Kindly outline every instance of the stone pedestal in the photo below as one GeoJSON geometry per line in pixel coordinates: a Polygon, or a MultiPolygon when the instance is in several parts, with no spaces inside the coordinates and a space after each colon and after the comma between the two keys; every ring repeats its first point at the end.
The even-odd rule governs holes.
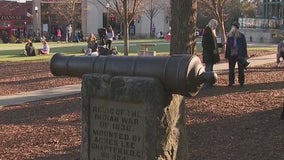
{"type": "Polygon", "coordinates": [[[145,77],[129,77],[117,76],[113,77],[105,74],[89,74],[83,76],[82,89],[82,133],[81,160],[186,160],[188,156],[187,139],[185,120],[185,107],[182,96],[177,95],[173,95],[164,90],[164,87],[158,79],[145,77]]]}

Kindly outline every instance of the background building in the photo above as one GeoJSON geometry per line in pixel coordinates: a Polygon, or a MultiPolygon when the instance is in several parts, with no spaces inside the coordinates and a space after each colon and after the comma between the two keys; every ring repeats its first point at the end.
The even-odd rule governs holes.
{"type": "Polygon", "coordinates": [[[9,39],[9,37],[19,38],[20,39],[32,34],[33,27],[32,22],[32,2],[22,3],[13,2],[7,1],[0,1],[0,37],[3,43],[8,43],[9,39]]]}
{"type": "Polygon", "coordinates": [[[284,0],[263,0],[262,4],[261,4],[260,8],[262,8],[262,11],[259,11],[260,15],[259,15],[255,18],[251,18],[241,17],[240,16],[239,21],[241,25],[241,29],[246,35],[248,41],[257,42],[276,43],[284,39],[284,0]]]}
{"type": "MultiPolygon", "coordinates": [[[[105,0],[35,0],[31,1],[19,0],[15,1],[9,0],[11,1],[0,1],[0,36],[8,34],[9,36],[17,31],[16,35],[20,38],[22,36],[27,37],[45,35],[50,40],[55,40],[58,27],[62,32],[62,39],[64,39],[67,34],[67,26],[72,23],[72,33],[74,39],[79,32],[85,37],[92,33],[97,34],[97,30],[110,24],[113,28],[116,34],[122,34],[123,26],[121,22],[119,22],[115,15],[111,14],[108,9],[110,9],[105,0]],[[16,1],[22,2],[20,4],[16,1]]],[[[156,16],[153,17],[151,26],[150,19],[144,14],[138,16],[130,25],[130,37],[149,37],[150,33],[156,35],[161,32],[163,34],[169,31],[170,21],[168,9],[164,8],[159,8],[156,16]]]]}
{"type": "MultiPolygon", "coordinates": [[[[121,24],[114,15],[110,14],[109,11],[107,1],[103,0],[90,1],[88,0],[82,0],[85,1],[81,3],[84,3],[81,8],[87,8],[82,12],[86,12],[82,14],[87,16],[86,20],[87,22],[82,24],[82,28],[84,33],[97,33],[97,29],[102,27],[106,27],[107,21],[111,24],[115,31],[117,33],[121,32],[123,27],[121,24]],[[84,25],[83,24],[86,24],[86,26],[84,25]]],[[[142,37],[150,36],[150,30],[154,31],[156,35],[160,32],[165,33],[169,31],[170,21],[170,16],[168,12],[168,10],[165,6],[165,8],[161,8],[159,9],[157,14],[153,19],[152,27],[150,27],[150,20],[145,14],[145,13],[141,15],[130,24],[130,34],[131,36],[142,37]]],[[[161,3],[165,3],[165,1],[161,1],[161,3]]],[[[169,4],[165,4],[168,5],[169,7],[169,4]]]]}
{"type": "MultiPolygon", "coordinates": [[[[67,31],[65,27],[72,23],[73,29],[73,36],[80,31],[83,35],[85,37],[92,33],[98,34],[97,33],[98,28],[106,27],[108,23],[112,26],[116,34],[121,34],[123,28],[122,24],[117,20],[116,15],[110,14],[108,6],[106,1],[102,0],[38,0],[33,0],[31,6],[34,16],[32,20],[33,24],[33,28],[34,32],[43,34],[50,39],[52,39],[55,37],[57,28],[61,28],[63,35],[63,39],[65,36],[67,31]],[[65,15],[58,16],[61,14],[57,12],[56,13],[53,4],[60,3],[66,3],[66,6],[71,2],[75,2],[77,7],[79,5],[79,14],[70,17],[80,17],[76,21],[69,18],[63,18],[71,11],[60,9],[65,15]]],[[[157,14],[153,19],[152,27],[150,27],[150,20],[144,15],[140,15],[139,19],[135,19],[130,26],[130,36],[135,37],[148,37],[150,34],[150,30],[156,35],[161,32],[164,34],[169,31],[170,21],[169,14],[166,9],[160,9],[157,14]]],[[[69,7],[62,7],[67,8],[69,7]]]]}

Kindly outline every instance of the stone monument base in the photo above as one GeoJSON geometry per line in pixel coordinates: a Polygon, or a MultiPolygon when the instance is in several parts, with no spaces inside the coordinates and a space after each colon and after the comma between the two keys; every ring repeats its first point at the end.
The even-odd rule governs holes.
{"type": "Polygon", "coordinates": [[[82,87],[82,133],[81,160],[186,160],[188,156],[188,145],[185,121],[185,104],[182,96],[178,95],[173,95],[166,91],[161,83],[158,79],[146,77],[133,77],[117,76],[113,77],[105,74],[88,74],[83,76],[82,87]]]}

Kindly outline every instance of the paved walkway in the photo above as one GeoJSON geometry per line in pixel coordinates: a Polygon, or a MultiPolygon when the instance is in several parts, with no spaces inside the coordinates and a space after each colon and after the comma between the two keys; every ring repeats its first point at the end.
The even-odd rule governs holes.
{"type": "MultiPolygon", "coordinates": [[[[68,85],[55,88],[46,89],[20,93],[13,95],[4,96],[0,96],[0,108],[6,106],[10,105],[14,105],[23,103],[28,102],[51,98],[68,95],[71,95],[80,93],[81,89],[81,84],[77,84],[79,85],[68,85]]],[[[248,68],[251,67],[259,65],[267,64],[268,63],[272,63],[276,61],[276,56],[274,53],[273,55],[269,55],[257,57],[250,58],[249,60],[250,64],[248,68]]],[[[228,69],[228,64],[226,63],[222,63],[214,65],[214,70],[218,72],[219,71],[228,69]]]]}
{"type": "MultiPolygon", "coordinates": [[[[251,67],[261,65],[275,62],[275,66],[276,64],[276,54],[272,54],[274,55],[268,55],[256,57],[249,58],[248,61],[249,63],[250,61],[249,67],[248,65],[248,69],[251,67]]],[[[228,67],[228,63],[220,63],[215,65],[214,66],[214,70],[217,71],[223,70],[227,70],[229,69],[228,67]]]]}
{"type": "Polygon", "coordinates": [[[44,99],[58,97],[63,96],[76,94],[80,93],[81,87],[81,85],[65,85],[67,86],[63,86],[55,88],[45,89],[32,91],[28,92],[18,93],[14,95],[2,96],[0,96],[0,108],[5,106],[19,104],[27,102],[36,101],[44,99]]]}

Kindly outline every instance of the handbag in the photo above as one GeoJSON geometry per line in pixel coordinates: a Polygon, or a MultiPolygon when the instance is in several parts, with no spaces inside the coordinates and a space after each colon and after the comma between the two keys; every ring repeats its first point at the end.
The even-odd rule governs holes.
{"type": "Polygon", "coordinates": [[[244,67],[245,71],[250,63],[246,60],[248,59],[241,57],[240,57],[236,60],[244,67]]]}

